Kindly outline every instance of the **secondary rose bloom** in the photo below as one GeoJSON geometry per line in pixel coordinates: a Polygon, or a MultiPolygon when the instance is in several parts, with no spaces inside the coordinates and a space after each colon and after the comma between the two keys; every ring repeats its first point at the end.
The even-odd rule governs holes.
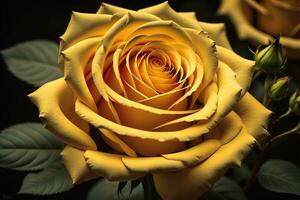
{"type": "Polygon", "coordinates": [[[242,39],[248,39],[257,44],[266,44],[275,37],[281,36],[280,41],[286,49],[288,57],[294,59],[299,59],[300,49],[300,0],[262,0],[258,1],[254,0],[222,0],[222,2],[219,13],[230,17],[237,30],[238,35],[242,39]]]}
{"type": "Polygon", "coordinates": [[[211,24],[197,21],[194,13],[176,13],[167,2],[137,11],[133,11],[103,3],[96,14],[90,14],[74,12],[66,32],[61,37],[59,62],[65,77],[46,84],[30,95],[31,100],[39,107],[41,119],[46,127],[63,140],[66,145],[62,153],[63,160],[74,182],[77,183],[101,176],[113,181],[133,180],[144,176],[149,173],[153,175],[155,186],[160,195],[165,199],[194,199],[208,190],[228,168],[240,166],[243,158],[256,142],[268,135],[266,128],[270,111],[265,108],[247,92],[254,67],[254,62],[240,57],[232,51],[226,37],[223,24],[211,24]],[[103,151],[103,145],[97,143],[90,134],[89,125],[95,127],[102,139],[111,149],[103,151]]]}

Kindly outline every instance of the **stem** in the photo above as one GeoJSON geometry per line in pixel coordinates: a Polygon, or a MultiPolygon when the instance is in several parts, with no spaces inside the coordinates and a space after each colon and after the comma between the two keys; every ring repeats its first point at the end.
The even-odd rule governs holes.
{"type": "Polygon", "coordinates": [[[266,107],[268,107],[269,103],[270,105],[271,100],[266,93],[266,91],[263,98],[263,105],[266,107]]]}
{"type": "Polygon", "coordinates": [[[275,123],[276,123],[281,120],[285,118],[291,114],[292,112],[291,108],[289,108],[288,111],[283,114],[276,119],[275,123]]]}
{"type": "Polygon", "coordinates": [[[264,161],[267,154],[268,150],[270,146],[270,141],[269,141],[266,146],[262,149],[261,154],[260,153],[259,157],[254,165],[254,166],[251,172],[250,176],[246,182],[243,189],[245,193],[247,193],[251,187],[253,183],[255,180],[260,168],[263,163],[263,161],[264,161]]]}
{"type": "Polygon", "coordinates": [[[256,71],[253,76],[252,81],[252,82],[256,80],[262,73],[262,71],[256,71]]]}
{"type": "Polygon", "coordinates": [[[265,107],[267,107],[271,101],[271,100],[268,95],[269,90],[272,84],[276,78],[276,74],[267,74],[267,75],[264,82],[264,94],[263,103],[265,107]]]}
{"type": "Polygon", "coordinates": [[[278,135],[270,139],[267,143],[263,148],[260,155],[255,164],[253,168],[250,176],[246,182],[246,183],[243,189],[244,189],[244,192],[247,193],[251,187],[255,180],[260,168],[262,165],[267,155],[267,154],[271,148],[272,144],[276,141],[283,137],[285,137],[291,134],[300,130],[300,120],[297,125],[297,126],[292,129],[278,135]]]}
{"type": "Polygon", "coordinates": [[[281,138],[282,137],[284,137],[300,130],[300,120],[297,125],[297,126],[290,130],[276,136],[271,139],[270,142],[271,143],[281,138]]]}

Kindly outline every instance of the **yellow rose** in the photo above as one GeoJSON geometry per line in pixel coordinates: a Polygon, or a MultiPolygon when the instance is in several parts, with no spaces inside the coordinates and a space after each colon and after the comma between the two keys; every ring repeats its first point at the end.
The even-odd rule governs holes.
{"type": "Polygon", "coordinates": [[[75,184],[100,176],[112,181],[131,180],[142,177],[149,173],[153,174],[156,189],[164,199],[193,199],[207,191],[217,179],[225,173],[228,168],[238,166],[245,155],[253,146],[257,140],[263,139],[267,134],[266,128],[270,111],[265,108],[247,92],[254,67],[254,62],[240,57],[232,51],[226,37],[223,24],[211,24],[197,21],[194,13],[176,13],[167,2],[137,11],[133,11],[103,3],[96,14],[87,14],[74,12],[66,32],[61,37],[59,62],[64,72],[64,77],[46,84],[30,95],[31,100],[39,107],[41,119],[46,127],[63,140],[66,145],[62,153],[63,160],[75,184]],[[89,133],[89,124],[96,128],[110,150],[103,152],[89,133]]]}
{"type": "Polygon", "coordinates": [[[300,4],[298,0],[287,0],[283,1],[277,0],[262,0],[258,2],[254,0],[223,0],[220,8],[219,9],[219,13],[230,17],[237,30],[238,36],[242,39],[248,39],[257,44],[266,44],[274,39],[273,37],[281,36],[280,41],[287,50],[287,56],[292,59],[300,59],[299,55],[300,53],[300,4]]]}

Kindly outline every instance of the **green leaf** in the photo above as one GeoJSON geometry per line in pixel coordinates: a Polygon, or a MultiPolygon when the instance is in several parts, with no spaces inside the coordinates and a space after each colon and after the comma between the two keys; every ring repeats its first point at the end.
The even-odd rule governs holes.
{"type": "Polygon", "coordinates": [[[47,82],[58,78],[63,75],[58,67],[57,59],[58,55],[58,45],[53,42],[45,40],[34,40],[18,44],[7,49],[1,51],[4,60],[8,67],[8,70],[18,78],[22,80],[32,84],[35,86],[40,86],[47,82]]]}
{"type": "Polygon", "coordinates": [[[29,173],[24,179],[22,185],[20,189],[19,194],[26,194],[43,195],[47,195],[60,193],[69,190],[73,187],[71,178],[68,173],[64,165],[61,161],[58,161],[51,164],[46,168],[39,172],[37,172],[29,173]]]}
{"type": "Polygon", "coordinates": [[[243,191],[237,183],[231,179],[227,177],[224,176],[218,180],[213,187],[211,191],[205,193],[200,199],[201,200],[247,200],[243,191]]]}
{"type": "Polygon", "coordinates": [[[104,179],[101,179],[94,184],[88,192],[87,196],[87,200],[100,200],[98,199],[105,200],[143,200],[143,189],[141,185],[137,186],[132,192],[130,192],[131,186],[130,188],[130,184],[128,184],[123,188],[122,193],[118,196],[117,192],[118,188],[119,182],[111,182],[104,179]]]}
{"type": "Polygon", "coordinates": [[[132,180],[131,182],[130,191],[130,195],[134,189],[141,183],[141,179],[135,179],[137,180],[132,180]]]}
{"type": "Polygon", "coordinates": [[[127,181],[123,181],[119,182],[117,190],[118,196],[123,193],[122,192],[122,191],[125,187],[127,183],[127,181]]]}
{"type": "Polygon", "coordinates": [[[250,169],[245,164],[244,163],[241,167],[232,169],[232,176],[234,180],[240,184],[246,183],[244,182],[247,180],[251,173],[250,169]]]}
{"type": "Polygon", "coordinates": [[[287,161],[272,159],[274,160],[269,160],[264,163],[261,168],[258,174],[258,180],[261,185],[265,188],[271,191],[276,192],[292,194],[300,196],[300,168],[299,168],[295,165],[287,161]]]}
{"type": "Polygon", "coordinates": [[[237,183],[231,179],[224,176],[214,185],[213,190],[213,191],[218,193],[222,195],[226,200],[246,200],[246,198],[243,191],[237,183]]]}
{"type": "Polygon", "coordinates": [[[54,161],[60,158],[60,153],[63,147],[63,143],[56,138],[56,136],[43,127],[40,123],[23,123],[12,126],[1,131],[0,136],[0,167],[8,168],[16,170],[22,170],[26,171],[31,170],[38,170],[42,169],[54,161]]]}

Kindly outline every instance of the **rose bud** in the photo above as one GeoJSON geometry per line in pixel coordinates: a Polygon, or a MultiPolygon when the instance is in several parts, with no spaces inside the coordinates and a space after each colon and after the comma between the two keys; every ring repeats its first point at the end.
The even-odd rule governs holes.
{"type": "Polygon", "coordinates": [[[293,112],[294,113],[297,115],[300,115],[300,91],[298,88],[290,98],[289,102],[289,106],[293,112]]]}
{"type": "Polygon", "coordinates": [[[276,40],[261,50],[259,47],[255,54],[254,58],[256,62],[256,69],[262,71],[266,73],[275,73],[279,71],[285,64],[286,62],[286,57],[281,45],[279,42],[279,39],[276,39],[276,40]]]}
{"type": "Polygon", "coordinates": [[[280,78],[275,81],[274,82],[270,87],[268,91],[268,95],[270,98],[271,99],[277,101],[281,100],[287,97],[289,93],[289,89],[290,81],[291,79],[287,76],[280,78]]]}

